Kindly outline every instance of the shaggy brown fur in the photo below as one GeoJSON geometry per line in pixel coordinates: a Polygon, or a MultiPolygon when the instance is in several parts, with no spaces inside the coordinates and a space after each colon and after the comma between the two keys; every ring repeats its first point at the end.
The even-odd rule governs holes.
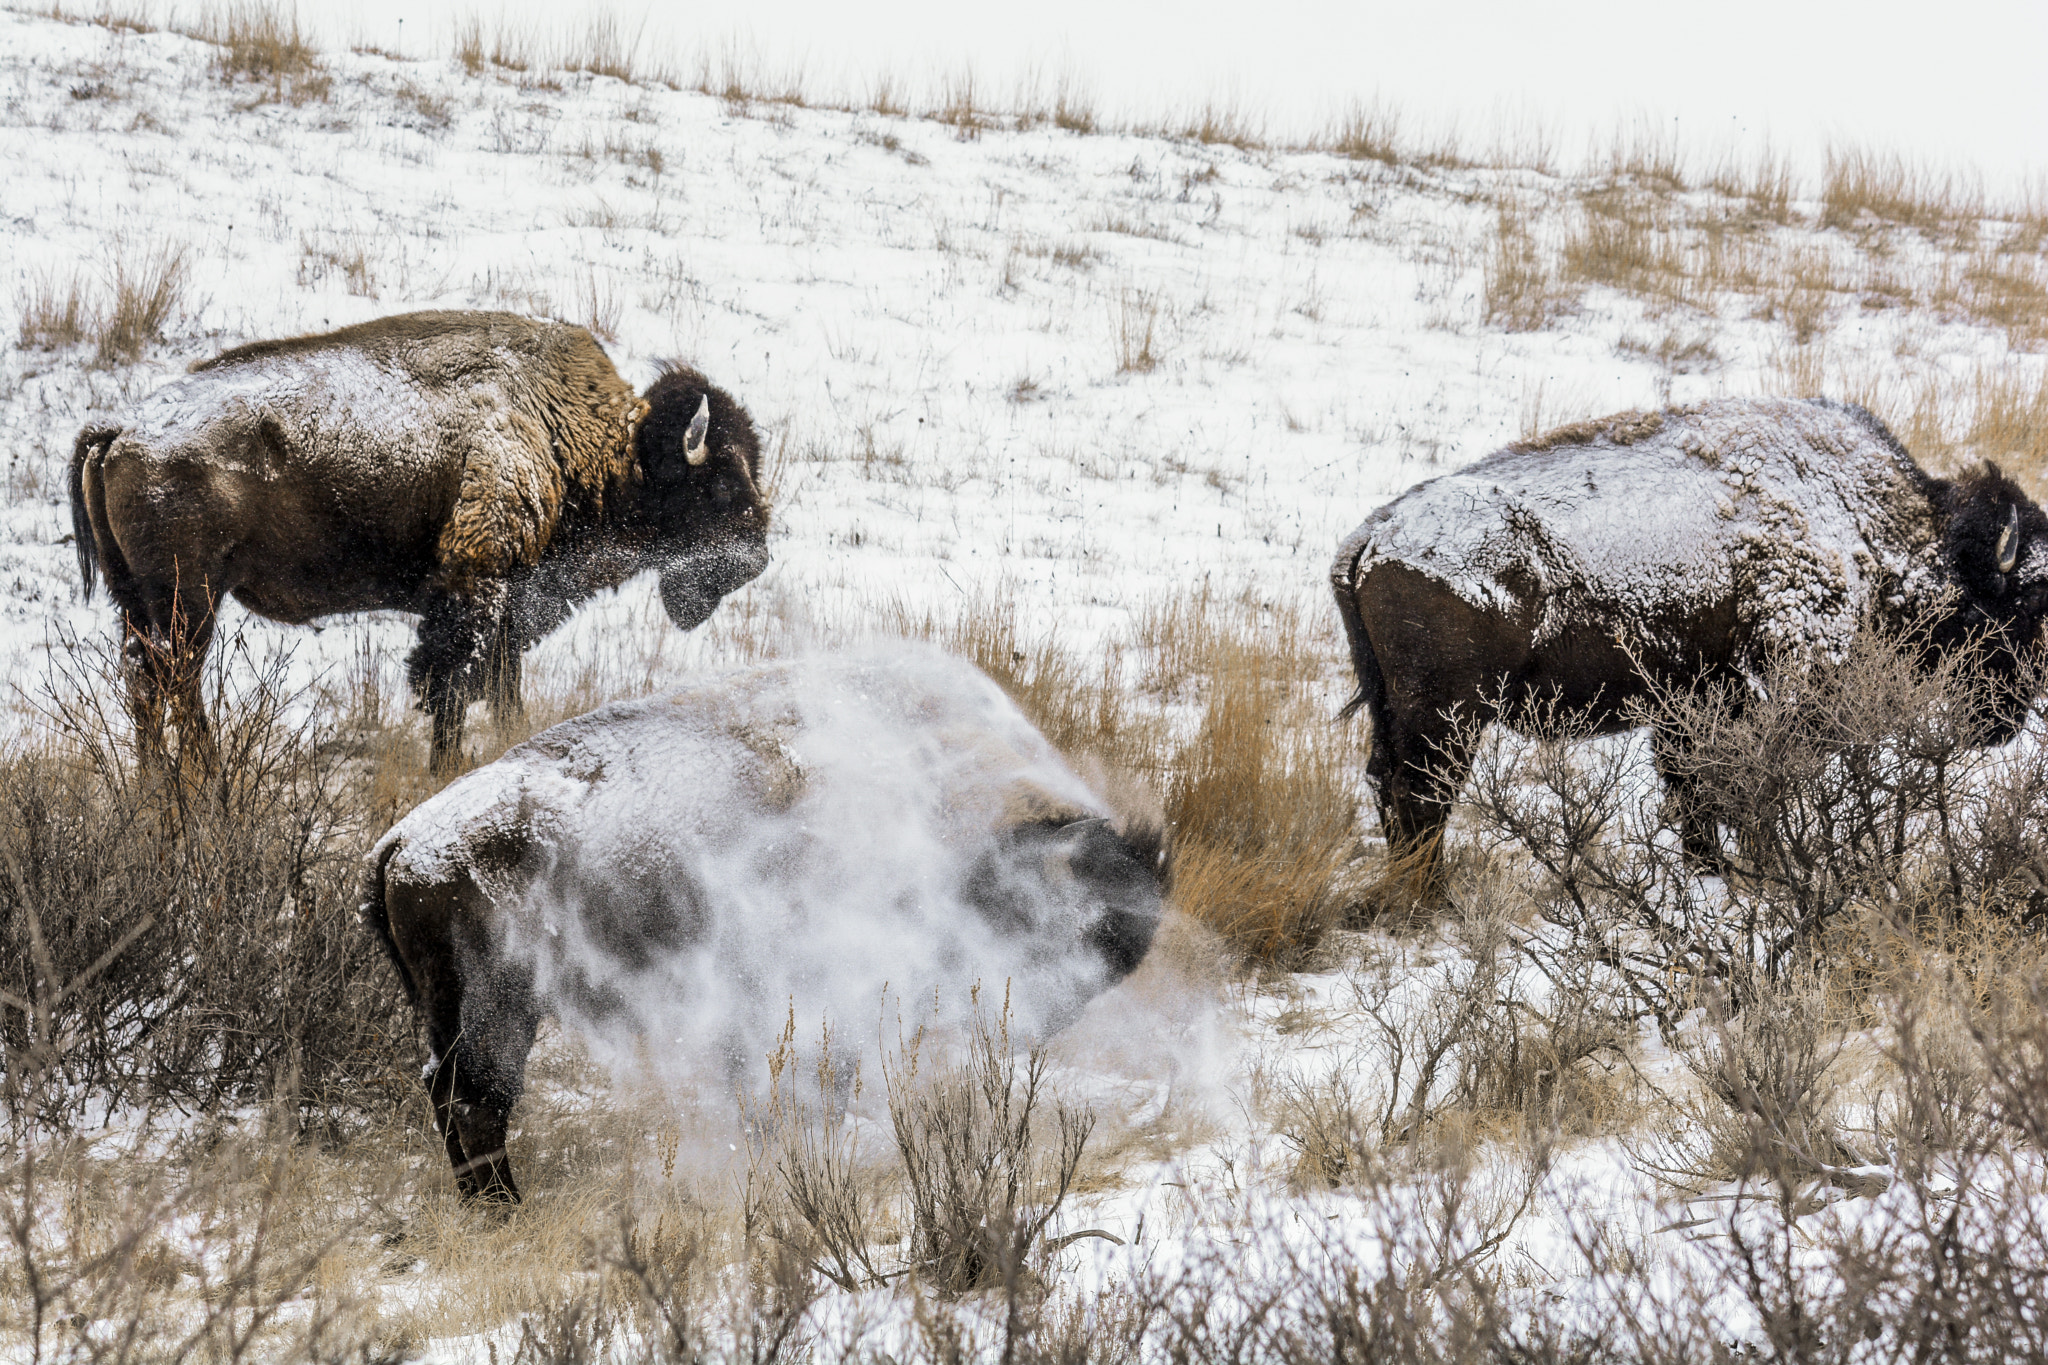
{"type": "Polygon", "coordinates": [[[1655,435],[1662,429],[1665,417],[1664,413],[1630,410],[1607,417],[1563,425],[1529,439],[1511,444],[1507,449],[1523,453],[1533,453],[1560,447],[1587,445],[1602,441],[1626,447],[1655,435]]]}
{"type": "Polygon", "coordinates": [[[73,510],[86,589],[101,567],[129,630],[131,699],[144,742],[157,743],[163,701],[172,700],[182,738],[200,738],[194,661],[205,652],[218,599],[229,593],[256,612],[294,624],[345,611],[395,607],[423,615],[412,678],[435,722],[435,763],[445,766],[459,751],[463,707],[495,685],[497,701],[516,706],[518,654],[561,621],[574,603],[650,567],[660,570],[669,613],[686,629],[766,563],[767,510],[758,490],[758,441],[744,411],[692,369],[672,367],[644,400],[633,393],[583,328],[498,313],[426,312],[227,350],[142,402],[122,427],[90,427],[79,436],[72,467],[73,510]],[[703,404],[711,415],[706,450],[695,464],[686,455],[692,417],[703,404]],[[657,407],[677,411],[649,429],[657,407]]]}

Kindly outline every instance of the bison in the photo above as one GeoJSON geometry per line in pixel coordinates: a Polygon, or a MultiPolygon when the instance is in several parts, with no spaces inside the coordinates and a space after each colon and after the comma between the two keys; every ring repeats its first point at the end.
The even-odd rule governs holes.
{"type": "MultiPolygon", "coordinates": [[[[1340,545],[1331,576],[1359,686],[1345,713],[1364,707],[1374,723],[1368,770],[1391,851],[1415,854],[1433,875],[1436,841],[1469,767],[1475,724],[1571,713],[1596,733],[1627,727],[1631,702],[1656,688],[1720,680],[1738,697],[1759,688],[1767,661],[1786,651],[1838,658],[1858,628],[1919,629],[1931,654],[1971,645],[1998,688],[1986,738],[1999,743],[2016,733],[2032,700],[2027,681],[2048,596],[2048,517],[1991,463],[1948,480],[1929,477],[1881,422],[1862,407],[1825,400],[1731,399],[1661,412],[1635,412],[1565,427],[1413,488],[1374,513],[1340,545]]],[[[1652,734],[1666,788],[1687,805],[1674,736],[1652,734]]],[[[1712,861],[1719,833],[1691,819],[1683,828],[1688,853],[1712,861]]]]}
{"type": "Polygon", "coordinates": [[[1055,1029],[1140,963],[1161,915],[1162,836],[1155,822],[1121,823],[989,679],[967,663],[919,645],[753,666],[658,699],[616,703],[553,727],[455,782],[394,825],[369,854],[363,916],[396,965],[427,1041],[424,1081],[464,1198],[511,1202],[519,1198],[503,1145],[539,1019],[553,1012],[598,1041],[631,1038],[648,1050],[734,1068],[764,1054],[791,1012],[872,1028],[886,992],[915,1003],[946,987],[1007,980],[1020,1029],[1055,1029]]]}
{"type": "Polygon", "coordinates": [[[584,328],[501,313],[426,312],[228,350],[144,399],[123,425],[88,426],[75,441],[69,485],[80,570],[88,596],[101,573],[122,616],[130,705],[146,749],[159,747],[167,701],[184,747],[206,739],[197,680],[222,596],[272,619],[298,624],[336,613],[395,608],[421,616],[409,678],[432,723],[432,759],[439,770],[458,761],[466,704],[488,694],[502,715],[518,708],[520,657],[590,595],[654,568],[670,620],[688,630],[766,566],[768,509],[761,492],[759,442],[745,409],[694,369],[672,364],[637,398],[584,328]]]}

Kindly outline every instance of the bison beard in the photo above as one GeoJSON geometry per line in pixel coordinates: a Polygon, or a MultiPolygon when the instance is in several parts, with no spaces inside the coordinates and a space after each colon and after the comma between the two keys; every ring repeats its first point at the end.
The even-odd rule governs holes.
{"type": "Polygon", "coordinates": [[[1156,833],[1118,828],[1110,813],[992,683],[969,665],[918,645],[749,668],[671,697],[610,706],[547,731],[445,789],[394,826],[371,855],[364,916],[391,952],[427,1037],[427,1082],[451,1163],[466,1197],[518,1198],[503,1142],[539,1018],[560,1014],[620,1066],[670,1065],[673,1079],[744,1083],[793,1010],[807,1027],[824,1015],[840,1037],[864,1037],[881,1013],[958,1006],[974,982],[1008,983],[1019,1031],[1057,1029],[1144,958],[1160,916],[1162,863],[1156,833]]]}
{"type": "MultiPolygon", "coordinates": [[[[1582,423],[1496,453],[1462,471],[1419,485],[1370,516],[1340,547],[1331,575],[1359,686],[1345,713],[1365,708],[1374,723],[1368,769],[1389,847],[1433,887],[1441,865],[1437,845],[1482,724],[1526,725],[1533,715],[1571,719],[1594,734],[1624,728],[1651,689],[1721,682],[1737,699],[1759,687],[1771,658],[1806,653],[1839,659],[1857,629],[1919,632],[1928,656],[1968,647],[1998,694],[1984,734],[1988,743],[2008,739],[2022,722],[2048,594],[2048,517],[1993,465],[1949,481],[1929,478],[1878,419],[1854,404],[1741,399],[1582,423]]],[[[1682,810],[1689,810],[1673,736],[1657,735],[1653,753],[1682,810]]],[[[1719,831],[1687,815],[1686,849],[1706,862],[1719,858],[1719,831]]]]}

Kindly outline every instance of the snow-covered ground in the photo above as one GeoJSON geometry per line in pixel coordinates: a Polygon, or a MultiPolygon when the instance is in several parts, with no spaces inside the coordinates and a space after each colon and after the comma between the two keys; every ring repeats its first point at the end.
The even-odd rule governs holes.
{"type": "MultiPolygon", "coordinates": [[[[63,474],[74,434],[224,346],[425,307],[515,309],[593,325],[629,381],[645,384],[664,357],[688,358],[749,405],[772,450],[777,516],[770,570],[722,610],[831,622],[899,608],[946,617],[971,599],[1013,598],[1031,632],[1054,629],[1079,648],[1126,633],[1146,604],[1204,582],[1220,597],[1300,605],[1327,624],[1326,565],[1339,538],[1386,498],[1540,425],[1632,407],[1780,387],[1815,356],[1741,298],[1677,318],[1597,287],[1553,328],[1514,334],[1487,326],[1484,293],[1501,201],[1562,203],[1575,186],[1537,172],[1430,168],[1055,129],[959,131],[934,121],[722,100],[581,74],[542,78],[332,52],[328,93],[296,104],[218,78],[211,47],[174,33],[131,33],[0,10],[0,323],[0,440],[8,458],[0,530],[0,673],[24,684],[58,633],[105,634],[107,605],[80,602],[63,474]],[[95,369],[90,344],[52,351],[15,346],[15,314],[49,281],[104,295],[115,271],[161,249],[183,249],[188,281],[163,343],[136,365],[95,369]],[[1712,345],[1677,367],[1657,357],[1660,338],[1709,335],[1712,345]]],[[[1135,1234],[1140,1213],[1191,1236],[1196,1220],[1159,1214],[1194,1179],[1263,1189],[1276,1218],[1342,1219],[1345,1197],[1286,1193],[1286,1154],[1249,1099],[1255,1073],[1323,1064],[1362,1045],[1334,975],[1235,989],[1191,1018],[1124,1013],[1117,1027],[1179,1030],[1153,1075],[1095,1077],[1120,1104],[1205,1106],[1207,1139],[1084,1205],[1079,1225],[1135,1234]]],[[[1906,308],[1871,310],[1840,302],[1826,316],[1827,374],[1956,373],[2007,353],[2004,333],[1906,308]]],[[[582,611],[529,668],[651,685],[687,666],[645,578],[582,611]]],[[[1568,1220],[1596,1201],[1647,1230],[1672,1220],[1617,1146],[1596,1141],[1571,1150],[1521,1255],[1535,1278],[1566,1268],[1568,1220]]],[[[298,643],[300,668],[315,673],[371,650],[396,688],[410,621],[394,616],[329,623],[319,634],[253,622],[255,636],[298,643]]],[[[1852,271],[1861,246],[1797,224],[1762,232],[1804,238],[1852,271]]],[[[1347,670],[1330,636],[1329,707],[1344,700],[1347,670]]],[[[1143,1247],[1077,1249],[1105,1272],[1143,1247]]]]}

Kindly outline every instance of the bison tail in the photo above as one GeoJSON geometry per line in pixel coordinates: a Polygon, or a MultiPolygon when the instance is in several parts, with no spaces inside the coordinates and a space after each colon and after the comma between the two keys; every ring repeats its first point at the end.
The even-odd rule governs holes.
{"type": "MultiPolygon", "coordinates": [[[[107,443],[120,433],[119,427],[89,426],[81,431],[76,439],[69,469],[69,487],[74,539],[84,597],[90,601],[99,571],[98,544],[94,529],[95,520],[87,497],[88,462],[96,464],[107,443]]],[[[94,493],[98,481],[96,468],[93,472],[94,493]]]]}
{"type": "Polygon", "coordinates": [[[1378,723],[1384,700],[1384,683],[1373,647],[1364,627],[1357,600],[1356,570],[1364,551],[1363,538],[1355,534],[1341,545],[1331,571],[1331,581],[1340,617],[1343,623],[1357,681],[1357,690],[1339,712],[1339,719],[1347,719],[1365,707],[1378,723]]]}
{"type": "Polygon", "coordinates": [[[386,888],[386,869],[391,858],[403,845],[403,840],[394,833],[387,833],[367,858],[359,915],[364,925],[378,941],[396,970],[410,1004],[418,1008],[418,987],[399,952],[391,931],[386,888]]]}

